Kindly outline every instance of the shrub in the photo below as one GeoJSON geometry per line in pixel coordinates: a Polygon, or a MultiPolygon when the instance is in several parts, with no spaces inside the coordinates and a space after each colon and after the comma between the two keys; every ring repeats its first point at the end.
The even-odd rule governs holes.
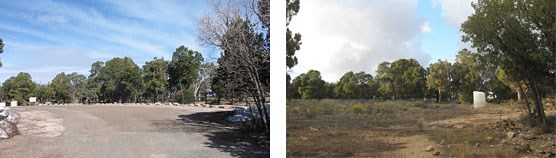
{"type": "Polygon", "coordinates": [[[355,114],[359,114],[363,113],[364,110],[365,112],[365,109],[362,104],[358,103],[355,103],[351,108],[351,109],[350,111],[355,114]]]}
{"type": "Polygon", "coordinates": [[[424,106],[424,105],[422,101],[415,101],[413,105],[415,107],[423,108],[424,106]]]}
{"type": "Polygon", "coordinates": [[[423,131],[424,125],[425,125],[425,121],[424,117],[422,117],[417,121],[417,125],[419,129],[419,131],[423,131]]]}

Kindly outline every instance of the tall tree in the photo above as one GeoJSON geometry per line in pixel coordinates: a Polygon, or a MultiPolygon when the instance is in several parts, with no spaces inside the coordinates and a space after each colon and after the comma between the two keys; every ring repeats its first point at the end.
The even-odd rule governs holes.
{"type": "Polygon", "coordinates": [[[86,78],[84,75],[73,72],[75,73],[67,74],[67,75],[70,85],[70,91],[72,100],[71,101],[75,103],[77,102],[81,102],[84,100],[85,92],[85,82],[86,78]]]}
{"type": "Polygon", "coordinates": [[[556,10],[552,7],[556,6],[556,1],[551,0],[521,1],[506,1],[485,0],[472,4],[475,11],[462,25],[463,37],[463,41],[472,43],[472,47],[476,48],[478,52],[482,54],[493,63],[497,63],[508,75],[513,77],[520,81],[520,87],[527,87],[526,96],[526,105],[529,114],[546,128],[546,120],[541,98],[546,94],[544,86],[554,81],[555,66],[556,48],[556,33],[554,24],[556,23],[556,10]],[[530,107],[528,98],[532,100],[534,107],[534,114],[530,107]]]}
{"type": "Polygon", "coordinates": [[[54,94],[54,101],[55,99],[57,103],[70,103],[72,98],[71,83],[69,77],[63,72],[56,75],[51,82],[50,86],[53,90],[54,94]]]}
{"type": "Polygon", "coordinates": [[[21,72],[16,76],[15,77],[11,77],[4,82],[2,86],[2,92],[4,93],[5,99],[10,100],[14,100],[18,102],[19,104],[26,105],[28,102],[28,98],[31,97],[35,87],[36,87],[36,83],[32,81],[31,75],[27,73],[21,72]]]}
{"type": "Polygon", "coordinates": [[[168,74],[168,62],[163,59],[157,59],[156,57],[151,61],[146,62],[143,68],[143,78],[145,86],[145,93],[144,93],[146,97],[151,98],[152,102],[158,102],[164,97],[167,90],[168,82],[167,84],[168,74]]]}
{"type": "Polygon", "coordinates": [[[422,98],[426,87],[426,70],[414,59],[399,59],[391,63],[390,69],[390,73],[392,73],[391,77],[393,82],[392,87],[394,99],[422,98]]]}
{"type": "MultiPolygon", "coordinates": [[[[219,48],[222,52],[219,62],[219,67],[228,72],[229,76],[233,78],[220,78],[229,80],[228,82],[238,85],[243,85],[237,90],[254,98],[257,109],[261,112],[261,127],[265,127],[265,131],[268,133],[270,126],[270,119],[265,105],[267,97],[269,93],[270,69],[270,51],[269,35],[268,31],[269,27],[265,27],[264,19],[256,19],[253,10],[253,4],[246,0],[240,1],[217,1],[211,4],[213,11],[200,18],[198,25],[199,34],[199,38],[203,44],[219,48]]],[[[268,10],[263,12],[270,12],[268,10]]]]}
{"type": "Polygon", "coordinates": [[[340,79],[336,85],[334,92],[335,96],[336,96],[343,99],[354,99],[358,97],[357,95],[356,97],[356,87],[358,82],[357,79],[352,71],[345,73],[340,79]]]}
{"type": "Polygon", "coordinates": [[[297,57],[295,57],[295,52],[299,50],[301,45],[301,34],[299,33],[294,33],[289,29],[289,25],[293,17],[294,16],[299,12],[300,6],[300,1],[298,0],[286,0],[286,6],[287,4],[286,13],[286,29],[287,27],[286,34],[286,66],[291,69],[293,67],[298,63],[297,57]]]}
{"type": "Polygon", "coordinates": [[[106,96],[106,100],[110,102],[124,102],[137,101],[140,92],[142,88],[142,84],[141,69],[135,64],[131,58],[127,57],[123,58],[114,58],[110,60],[105,63],[104,67],[102,67],[98,76],[104,81],[101,85],[100,90],[103,96],[106,96]]]}
{"type": "Polygon", "coordinates": [[[168,82],[171,89],[173,95],[176,96],[179,101],[183,103],[188,103],[194,101],[194,94],[192,90],[192,86],[198,77],[198,73],[200,65],[203,60],[201,53],[190,49],[184,46],[179,46],[172,55],[172,59],[168,66],[168,70],[169,78],[168,82]]]}
{"type": "Polygon", "coordinates": [[[47,85],[39,84],[37,84],[36,87],[32,93],[33,96],[37,97],[38,102],[44,103],[45,102],[50,101],[52,100],[54,96],[54,92],[53,88],[47,85]]]}
{"type": "Polygon", "coordinates": [[[450,75],[451,69],[451,64],[448,62],[439,60],[435,63],[430,64],[428,68],[427,87],[430,89],[436,89],[438,92],[438,102],[442,101],[442,96],[443,92],[445,92],[449,90],[450,81],[451,81],[450,75]]]}
{"type": "Polygon", "coordinates": [[[379,86],[377,90],[381,97],[381,98],[385,99],[389,98],[393,98],[393,81],[392,76],[393,76],[390,68],[391,64],[390,62],[382,62],[377,66],[376,75],[375,81],[379,86]]]}
{"type": "Polygon", "coordinates": [[[201,93],[206,95],[204,96],[206,96],[209,91],[211,84],[211,83],[216,72],[216,67],[214,63],[208,62],[210,63],[205,63],[201,64],[199,69],[198,76],[198,77],[194,84],[194,93],[197,101],[200,97],[201,93]]]}
{"type": "Polygon", "coordinates": [[[300,94],[301,99],[321,99],[325,97],[326,87],[325,88],[326,82],[321,79],[321,76],[319,71],[314,70],[310,70],[305,74],[301,74],[295,78],[292,82],[292,85],[295,85],[299,94],[300,94]]]}
{"type": "Polygon", "coordinates": [[[101,91],[102,84],[105,83],[105,77],[100,75],[104,75],[100,72],[104,66],[104,62],[98,61],[94,63],[91,66],[90,74],[86,81],[86,89],[87,99],[88,101],[97,102],[106,101],[103,99],[105,99],[103,94],[101,91]]]}

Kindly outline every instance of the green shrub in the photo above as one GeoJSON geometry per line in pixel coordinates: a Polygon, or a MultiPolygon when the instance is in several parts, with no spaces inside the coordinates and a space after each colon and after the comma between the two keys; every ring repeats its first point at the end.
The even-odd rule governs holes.
{"type": "Polygon", "coordinates": [[[416,107],[423,108],[424,106],[423,102],[421,101],[418,101],[414,102],[413,106],[416,107]]]}
{"type": "Polygon", "coordinates": [[[364,112],[365,110],[365,109],[362,104],[358,103],[355,103],[351,108],[351,110],[350,111],[355,114],[360,114],[364,112]]]}
{"type": "Polygon", "coordinates": [[[419,131],[423,131],[424,126],[426,122],[425,121],[424,117],[422,117],[417,121],[417,125],[419,129],[419,131]]]}

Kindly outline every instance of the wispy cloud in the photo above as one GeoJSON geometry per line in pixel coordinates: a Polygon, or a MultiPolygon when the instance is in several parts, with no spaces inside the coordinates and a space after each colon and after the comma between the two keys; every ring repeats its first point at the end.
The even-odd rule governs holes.
{"type": "Polygon", "coordinates": [[[90,64],[97,60],[106,60],[110,58],[128,56],[134,59],[136,63],[140,65],[154,57],[170,58],[172,52],[181,44],[204,53],[205,58],[219,54],[202,47],[196,42],[195,24],[198,17],[202,15],[207,7],[204,1],[179,1],[175,0],[161,1],[131,1],[127,0],[115,1],[104,0],[94,1],[53,1],[49,0],[29,2],[24,0],[22,1],[0,1],[0,19],[4,19],[0,25],[0,36],[6,44],[5,53],[1,55],[4,67],[0,69],[0,82],[9,77],[17,71],[28,71],[35,79],[40,78],[39,82],[44,83],[50,81],[45,77],[46,72],[81,71],[90,69],[90,64]],[[39,78],[34,75],[41,75],[39,78]]]}
{"type": "Polygon", "coordinates": [[[429,22],[424,22],[422,26],[421,27],[422,32],[427,33],[431,32],[432,31],[430,26],[429,22]]]}

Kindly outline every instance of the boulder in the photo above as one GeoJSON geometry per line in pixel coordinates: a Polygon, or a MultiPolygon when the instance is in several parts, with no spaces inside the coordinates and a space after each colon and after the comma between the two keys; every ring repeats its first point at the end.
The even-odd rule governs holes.
{"type": "Polygon", "coordinates": [[[20,116],[15,116],[18,114],[9,114],[8,117],[7,117],[3,120],[10,122],[8,123],[16,124],[17,122],[17,118],[20,116]]]}
{"type": "Polygon", "coordinates": [[[4,108],[1,108],[0,111],[0,120],[4,119],[5,118],[9,115],[9,113],[8,109],[4,108]]]}
{"type": "Polygon", "coordinates": [[[511,139],[515,137],[515,132],[508,132],[507,135],[508,138],[511,139]]]}
{"type": "Polygon", "coordinates": [[[530,140],[538,138],[534,135],[530,134],[526,134],[521,136],[526,140],[530,140]]]}
{"type": "Polygon", "coordinates": [[[442,141],[441,139],[440,145],[447,145],[447,142],[443,139],[442,141]]]}
{"type": "Polygon", "coordinates": [[[307,141],[309,139],[306,137],[301,136],[301,138],[300,136],[301,141],[307,141]]]}
{"type": "Polygon", "coordinates": [[[430,145],[426,147],[425,150],[427,152],[433,151],[434,149],[435,148],[431,145],[430,145]]]}
{"type": "Polygon", "coordinates": [[[318,132],[319,130],[318,129],[313,127],[309,127],[310,131],[313,132],[318,132]]]}
{"type": "Polygon", "coordinates": [[[1,120],[0,123],[0,129],[6,134],[4,135],[0,133],[0,138],[4,138],[5,139],[11,137],[12,137],[17,134],[18,134],[17,128],[18,127],[13,124],[4,120],[1,120]],[[6,136],[8,137],[5,137],[6,136]]]}
{"type": "Polygon", "coordinates": [[[5,139],[9,138],[9,135],[5,132],[7,131],[2,130],[1,128],[0,131],[0,138],[5,139]]]}
{"type": "Polygon", "coordinates": [[[434,151],[432,155],[436,156],[440,155],[440,151],[434,151]]]}

